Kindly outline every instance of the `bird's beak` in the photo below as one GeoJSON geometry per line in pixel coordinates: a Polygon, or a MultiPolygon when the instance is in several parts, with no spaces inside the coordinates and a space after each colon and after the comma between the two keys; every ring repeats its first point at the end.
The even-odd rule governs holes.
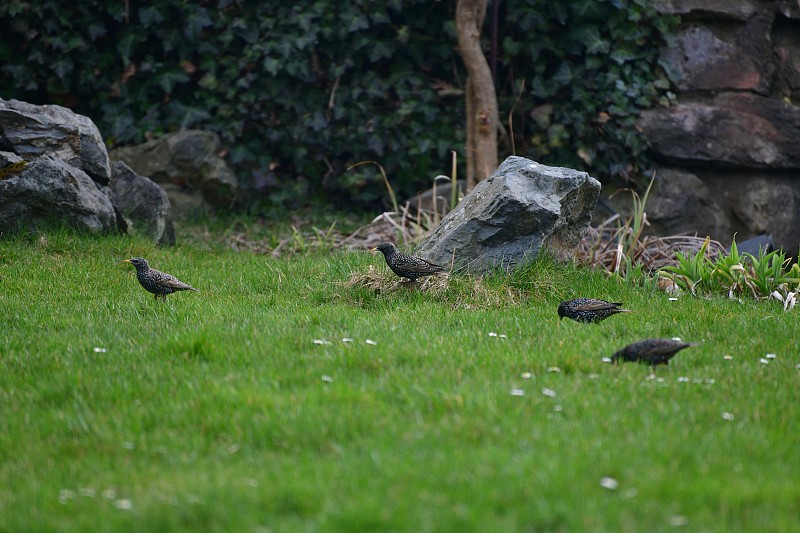
{"type": "Polygon", "coordinates": [[[373,252],[377,252],[378,250],[378,248],[376,247],[372,248],[368,251],[373,252]]]}
{"type": "Polygon", "coordinates": [[[122,262],[129,263],[130,263],[132,262],[128,259],[124,259],[126,260],[122,260],[122,262]]]}

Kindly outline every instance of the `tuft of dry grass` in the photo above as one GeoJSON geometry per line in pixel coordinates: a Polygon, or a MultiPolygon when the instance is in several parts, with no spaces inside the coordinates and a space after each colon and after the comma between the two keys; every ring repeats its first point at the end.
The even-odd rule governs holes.
{"type": "Polygon", "coordinates": [[[426,277],[416,282],[408,282],[392,274],[384,268],[369,265],[365,271],[353,272],[348,280],[341,283],[348,288],[362,288],[382,294],[390,294],[401,291],[417,291],[445,298],[451,305],[453,309],[484,309],[499,308],[518,305],[529,299],[528,293],[521,289],[503,285],[493,286],[485,282],[483,278],[465,274],[454,276],[443,274],[426,277]]]}
{"type": "MultiPolygon", "coordinates": [[[[694,235],[678,235],[663,237],[652,235],[638,235],[625,246],[620,234],[630,230],[630,226],[627,222],[620,226],[615,225],[620,215],[616,215],[604,221],[598,227],[590,227],[577,248],[576,257],[579,263],[590,266],[602,268],[609,272],[623,275],[627,258],[632,266],[642,264],[647,271],[654,272],[665,266],[674,266],[678,264],[676,252],[680,252],[685,255],[698,253],[707,238],[694,235]]],[[[716,257],[725,253],[725,247],[717,241],[710,240],[707,252],[710,257],[716,257]]]]}
{"type": "Polygon", "coordinates": [[[389,293],[401,290],[416,290],[436,294],[440,294],[448,288],[450,276],[446,274],[425,277],[421,280],[416,282],[410,282],[393,274],[383,268],[379,268],[374,265],[369,265],[366,271],[353,272],[348,280],[343,283],[347,287],[360,287],[375,291],[389,293]]]}

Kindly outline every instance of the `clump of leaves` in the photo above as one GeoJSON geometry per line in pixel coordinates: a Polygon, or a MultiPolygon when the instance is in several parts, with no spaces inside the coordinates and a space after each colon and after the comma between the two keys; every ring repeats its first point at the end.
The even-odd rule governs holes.
{"type": "Polygon", "coordinates": [[[678,265],[662,267],[661,272],[672,280],[678,287],[695,295],[716,294],[726,294],[730,297],[751,296],[755,298],[768,298],[777,294],[783,302],[790,292],[796,291],[800,282],[800,266],[796,263],[790,266],[791,259],[781,250],[775,250],[767,253],[761,248],[757,256],[749,253],[740,254],[734,240],[729,252],[712,259],[706,256],[707,247],[705,243],[697,253],[685,255],[678,253],[678,265]]]}
{"type": "Polygon", "coordinates": [[[705,292],[710,292],[713,268],[713,262],[706,257],[708,246],[710,239],[707,238],[699,250],[694,254],[684,254],[680,252],[676,252],[678,266],[666,266],[660,270],[670,274],[670,278],[683,290],[687,290],[696,295],[705,292]]]}

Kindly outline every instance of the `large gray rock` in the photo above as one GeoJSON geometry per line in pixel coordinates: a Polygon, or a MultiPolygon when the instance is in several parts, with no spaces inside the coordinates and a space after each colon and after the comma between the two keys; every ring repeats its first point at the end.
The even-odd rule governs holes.
{"type": "Polygon", "coordinates": [[[478,183],[456,208],[447,215],[436,229],[420,246],[417,253],[431,261],[448,265],[454,260],[455,268],[473,272],[484,272],[497,267],[508,269],[535,258],[544,247],[557,259],[564,260],[570,258],[587,229],[600,191],[600,183],[586,173],[567,168],[549,167],[524,158],[512,156],[506,159],[490,177],[478,183]]]}
{"type": "Polygon", "coordinates": [[[41,223],[59,222],[96,233],[111,231],[117,229],[115,212],[110,199],[98,189],[97,185],[85,172],[66,163],[53,155],[44,155],[28,163],[24,170],[18,174],[0,180],[0,232],[8,231],[41,223]]]}
{"type": "Polygon", "coordinates": [[[0,132],[11,145],[18,155],[29,161],[45,154],[51,155],[83,171],[96,181],[104,185],[108,184],[110,179],[110,164],[106,148],[98,129],[89,118],[75,113],[68,109],[57,105],[35,105],[16,100],[0,100],[0,132]]]}
{"type": "Polygon", "coordinates": [[[140,176],[122,162],[115,162],[112,166],[112,174],[110,186],[110,198],[125,222],[128,233],[144,235],[154,240],[161,245],[175,245],[175,235],[173,223],[171,217],[171,207],[166,192],[157,184],[146,177],[140,176]]]}
{"type": "Polygon", "coordinates": [[[694,102],[680,103],[672,107],[647,110],[640,115],[638,124],[654,151],[660,158],[676,163],[711,164],[750,168],[797,169],[800,165],[800,108],[778,99],[743,93],[724,93],[707,102],[694,102]]]}
{"type": "Polygon", "coordinates": [[[192,210],[205,207],[205,202],[213,206],[228,207],[235,202],[238,189],[238,182],[233,172],[219,155],[219,138],[215,133],[196,130],[186,130],[179,132],[168,134],[158,139],[136,146],[116,148],[111,154],[112,159],[124,162],[137,173],[163,185],[168,194],[173,205],[173,214],[177,217],[191,216],[198,213],[184,211],[184,207],[192,210]],[[196,200],[187,202],[184,196],[193,194],[196,200]]]}

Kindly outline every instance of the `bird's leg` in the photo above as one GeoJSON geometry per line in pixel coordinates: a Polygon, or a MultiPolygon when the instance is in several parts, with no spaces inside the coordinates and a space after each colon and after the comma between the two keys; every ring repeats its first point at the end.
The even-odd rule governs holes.
{"type": "Polygon", "coordinates": [[[417,282],[414,280],[412,280],[405,279],[400,283],[400,287],[404,289],[413,290],[417,288],[417,282]]]}

